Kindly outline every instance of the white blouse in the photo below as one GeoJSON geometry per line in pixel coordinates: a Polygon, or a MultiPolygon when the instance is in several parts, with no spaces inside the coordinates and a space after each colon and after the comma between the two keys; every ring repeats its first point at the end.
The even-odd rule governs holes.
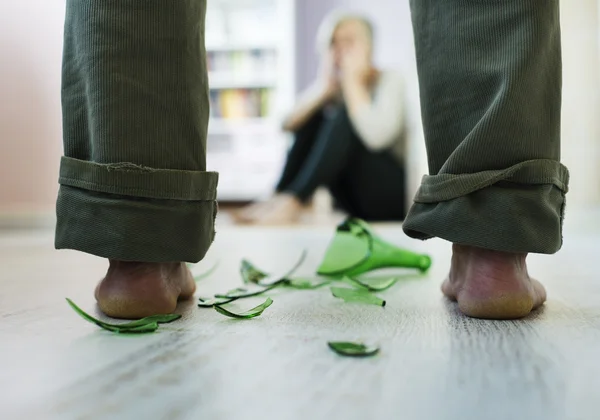
{"type": "Polygon", "coordinates": [[[400,73],[393,71],[381,71],[376,85],[373,92],[373,99],[371,104],[365,104],[350,116],[351,122],[367,149],[375,152],[387,149],[402,163],[404,158],[406,145],[404,121],[404,90],[403,79],[400,73]]]}

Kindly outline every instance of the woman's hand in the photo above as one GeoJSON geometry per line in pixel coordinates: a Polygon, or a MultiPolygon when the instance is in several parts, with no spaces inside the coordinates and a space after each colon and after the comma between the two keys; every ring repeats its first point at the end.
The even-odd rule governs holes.
{"type": "Polygon", "coordinates": [[[341,81],[344,98],[347,108],[352,116],[362,108],[371,104],[371,90],[376,79],[377,72],[373,67],[371,62],[370,51],[367,45],[361,43],[354,46],[345,52],[342,58],[342,76],[341,81]]]}
{"type": "Polygon", "coordinates": [[[360,85],[364,87],[369,87],[372,81],[373,71],[371,63],[369,51],[366,45],[361,43],[356,45],[345,53],[342,59],[342,65],[341,69],[342,77],[342,84],[344,88],[350,85],[360,85]]]}
{"type": "Polygon", "coordinates": [[[321,65],[319,79],[319,84],[322,90],[323,96],[328,99],[333,99],[339,92],[341,88],[337,69],[335,63],[334,57],[332,52],[328,52],[323,58],[321,65]]]}
{"type": "Polygon", "coordinates": [[[287,131],[296,131],[306,123],[312,115],[319,111],[327,104],[333,101],[339,94],[341,90],[340,82],[332,51],[325,56],[320,69],[319,75],[314,83],[300,95],[298,102],[292,111],[285,120],[283,124],[283,129],[287,131]]]}

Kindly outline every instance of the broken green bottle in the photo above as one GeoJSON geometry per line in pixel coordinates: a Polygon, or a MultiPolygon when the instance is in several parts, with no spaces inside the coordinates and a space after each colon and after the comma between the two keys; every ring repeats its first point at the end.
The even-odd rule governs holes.
{"type": "Polygon", "coordinates": [[[431,267],[431,258],[427,255],[414,253],[391,244],[378,237],[365,221],[355,218],[349,218],[338,226],[336,233],[317,272],[319,275],[330,276],[356,276],[380,268],[415,268],[424,273],[431,267]]]}

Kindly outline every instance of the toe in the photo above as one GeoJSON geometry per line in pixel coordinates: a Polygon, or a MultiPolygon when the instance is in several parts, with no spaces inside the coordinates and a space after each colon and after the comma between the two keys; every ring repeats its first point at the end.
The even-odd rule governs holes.
{"type": "Polygon", "coordinates": [[[185,266],[186,274],[183,276],[182,281],[181,290],[178,299],[183,300],[191,298],[195,294],[196,288],[196,283],[190,270],[185,266]]]}
{"type": "Polygon", "coordinates": [[[532,284],[533,288],[534,298],[534,309],[542,305],[546,300],[547,296],[545,288],[540,282],[534,279],[531,279],[532,284]]]}
{"type": "Polygon", "coordinates": [[[441,286],[441,290],[444,295],[448,298],[453,301],[456,301],[456,294],[452,285],[448,276],[444,281],[441,286]]]}
{"type": "Polygon", "coordinates": [[[100,286],[102,282],[99,282],[96,286],[94,292],[94,296],[97,302],[99,299],[99,292],[100,286]]]}

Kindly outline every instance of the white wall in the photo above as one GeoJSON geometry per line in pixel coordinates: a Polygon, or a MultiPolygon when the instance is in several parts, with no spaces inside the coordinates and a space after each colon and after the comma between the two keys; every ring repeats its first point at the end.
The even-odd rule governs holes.
{"type": "Polygon", "coordinates": [[[595,206],[600,204],[600,79],[599,8],[597,0],[577,0],[576,2],[562,1],[561,13],[563,48],[563,85],[562,150],[563,163],[569,167],[571,174],[570,192],[567,197],[567,210],[571,208],[595,206]]]}
{"type": "Polygon", "coordinates": [[[58,164],[62,150],[61,141],[60,84],[62,37],[64,15],[64,0],[18,0],[20,1],[0,1],[0,214],[47,212],[52,211],[56,197],[58,164]]]}

